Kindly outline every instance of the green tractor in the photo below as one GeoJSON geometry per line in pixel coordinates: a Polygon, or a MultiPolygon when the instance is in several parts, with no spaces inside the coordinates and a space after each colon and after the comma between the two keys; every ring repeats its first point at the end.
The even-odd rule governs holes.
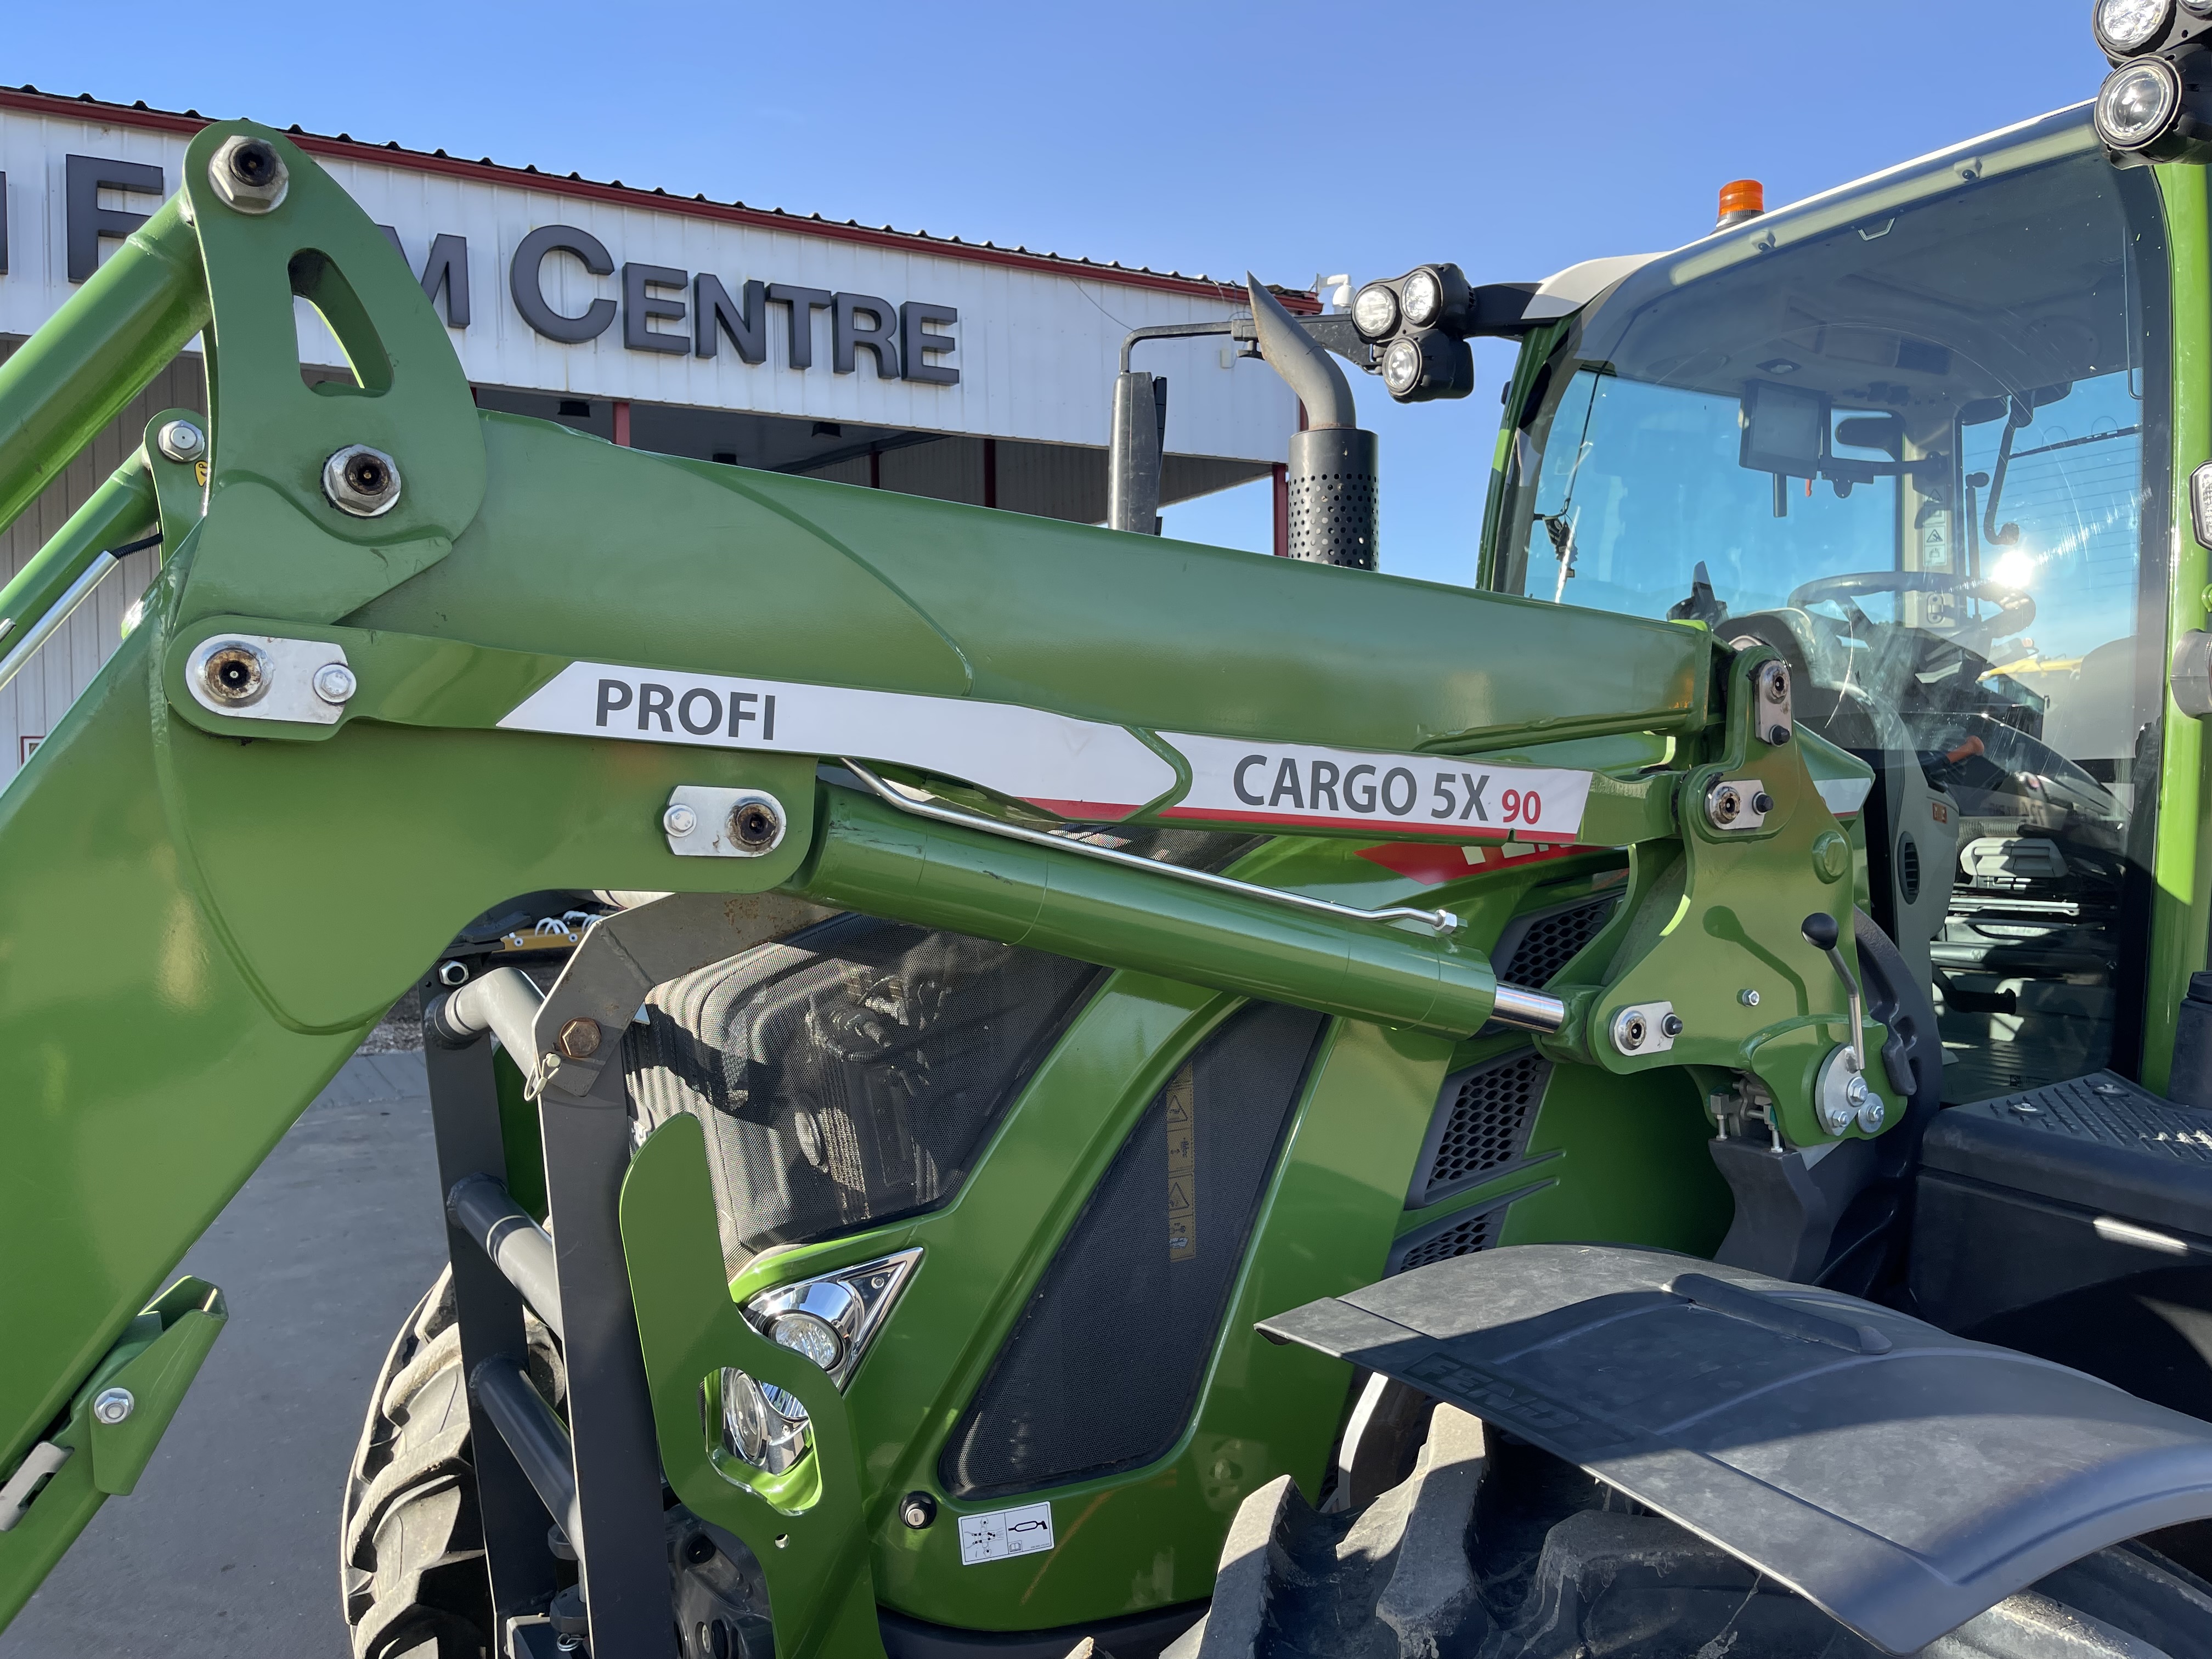
{"type": "MultiPolygon", "coordinates": [[[[2098,100],[1769,214],[1741,204],[1688,247],[1511,284],[1427,265],[1301,322],[1254,284],[1249,334],[1317,417],[1291,449],[1297,558],[1279,560],[654,455],[477,407],[435,315],[382,233],[283,134],[234,121],[193,141],[181,190],[0,373],[0,522],[15,514],[196,331],[206,339],[211,417],[175,411],[0,596],[3,679],[129,544],[158,537],[163,561],[118,652],[0,799],[0,1051],[11,1056],[0,1143],[0,1620],[15,1613],[106,1496],[129,1493],[226,1316],[221,1293],[174,1265],[393,1000],[419,987],[452,1263],[392,1341],[349,1475],[338,1573],[357,1659],[1346,1656],[1603,1659],[2212,1659],[2212,826],[2199,720],[2212,713],[2211,27],[2195,0],[2101,0],[2112,77],[2098,100]],[[1474,335],[1517,340],[1473,590],[1376,573],[1373,441],[1351,418],[1345,358],[1409,401],[1467,392],[1474,335]],[[302,381],[295,297],[345,346],[350,377],[302,381]],[[558,950],[516,927],[563,915],[558,950]]],[[[1117,392],[1115,522],[1146,528],[1147,397],[1117,392]]]]}

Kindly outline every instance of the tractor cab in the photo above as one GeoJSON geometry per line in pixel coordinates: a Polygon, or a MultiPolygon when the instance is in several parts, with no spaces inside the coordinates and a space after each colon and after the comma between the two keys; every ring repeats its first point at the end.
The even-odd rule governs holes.
{"type": "Polygon", "coordinates": [[[1486,586],[1534,599],[1701,623],[1725,641],[1775,646],[1792,666],[1799,720],[1872,764],[1878,781],[1862,812],[1870,909],[1934,988],[1944,1047],[1946,1100],[1968,1101],[2135,1061],[2140,1048],[2168,609],[2166,235],[2153,175],[2108,161],[2085,109],[2063,112],[1769,215],[1734,214],[1712,237],[1646,262],[1573,317],[1528,336],[1512,387],[1487,549],[1486,586]]]}

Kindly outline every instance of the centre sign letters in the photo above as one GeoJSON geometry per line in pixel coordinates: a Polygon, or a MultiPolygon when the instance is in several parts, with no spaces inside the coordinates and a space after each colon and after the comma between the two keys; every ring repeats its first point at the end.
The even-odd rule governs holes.
{"type": "MultiPolygon", "coordinates": [[[[629,349],[713,358],[726,337],[743,362],[757,366],[768,355],[768,307],[788,308],[787,367],[805,372],[814,366],[812,313],[820,309],[830,313],[833,373],[854,374],[860,353],[869,353],[877,378],[945,386],[958,384],[959,369],[932,360],[957,348],[954,336],[938,331],[957,322],[957,308],[921,301],[895,306],[876,296],[750,279],[734,297],[717,275],[656,264],[625,261],[621,267],[623,344],[629,349]]],[[[556,309],[544,294],[544,264],[557,252],[572,257],[595,277],[613,275],[616,263],[603,243],[590,233],[568,225],[534,228],[520,244],[507,270],[509,291],[519,314],[542,337],[568,344],[596,339],[615,323],[617,302],[601,295],[574,316],[556,309]]],[[[426,290],[438,276],[434,258],[424,274],[426,290]]]]}
{"type": "MultiPolygon", "coordinates": [[[[786,367],[803,373],[815,368],[814,315],[829,313],[831,372],[852,374],[866,353],[877,379],[947,386],[959,384],[962,371],[942,359],[957,349],[956,307],[911,300],[896,305],[874,295],[755,279],[742,283],[735,294],[714,273],[626,260],[619,267],[620,301],[600,295],[574,315],[557,309],[545,293],[550,260],[569,258],[595,278],[616,276],[617,263],[604,243],[586,229],[559,224],[535,228],[521,240],[507,267],[507,290],[518,313],[538,335],[562,344],[585,344],[608,332],[620,315],[622,345],[635,351],[715,359],[726,340],[743,362],[758,366],[769,359],[769,308],[784,307],[787,316],[786,367]]],[[[70,283],[82,283],[97,268],[99,242],[128,237],[149,216],[100,205],[101,190],[158,198],[167,192],[163,168],[146,164],[71,155],[64,162],[66,267],[70,283]]],[[[419,277],[427,297],[443,303],[447,325],[463,331],[471,324],[469,247],[465,236],[439,233],[433,239],[419,277]]],[[[5,173],[0,173],[0,276],[6,273],[5,173]]],[[[405,258],[396,229],[380,227],[405,258]]]]}

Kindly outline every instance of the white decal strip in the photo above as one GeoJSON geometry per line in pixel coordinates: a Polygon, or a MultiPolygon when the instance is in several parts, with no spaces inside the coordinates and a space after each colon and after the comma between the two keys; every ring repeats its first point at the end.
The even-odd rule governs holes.
{"type": "Polygon", "coordinates": [[[1162,736],[1189,758],[1193,785],[1182,800],[1161,816],[1283,825],[1413,830],[1474,839],[1515,838],[1533,842],[1572,842],[1579,832],[1593,775],[1584,771],[1502,765],[1466,757],[1389,754],[1164,732],[1162,736]]]}
{"type": "Polygon", "coordinates": [[[959,1517],[958,1529],[962,1565],[968,1565],[1053,1549],[1054,1539],[1049,1501],[1007,1510],[959,1517]]]}
{"type": "Polygon", "coordinates": [[[1173,767],[1124,728],[1011,704],[821,685],[650,671],[574,662],[506,715],[499,727],[639,741],[868,759],[910,765],[971,782],[1070,818],[1120,818],[1167,792],[1176,782],[1173,767]]]}

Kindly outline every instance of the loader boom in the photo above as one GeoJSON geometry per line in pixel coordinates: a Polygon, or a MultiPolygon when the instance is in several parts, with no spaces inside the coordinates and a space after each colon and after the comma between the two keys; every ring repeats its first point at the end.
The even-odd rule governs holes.
{"type": "MultiPolygon", "coordinates": [[[[13,516],[196,330],[204,339],[212,416],[205,463],[167,459],[154,441],[0,598],[21,638],[97,558],[158,518],[163,563],[128,639],[0,799],[0,1051],[9,1057],[0,1115],[0,1475],[45,1445],[71,1451],[0,1539],[0,1621],[14,1613],[100,1499],[87,1386],[151,1340],[141,1316],[179,1260],[377,1019],[467,920],[514,893],[545,888],[788,894],[1391,1026],[1465,1037],[1493,1016],[1498,985],[1484,952],[1433,927],[1333,915],[1011,838],[991,826],[1115,821],[1537,854],[1571,845],[1632,848],[1629,939],[1609,978],[1516,1006],[1558,1057],[1620,1075],[1681,1065],[1759,1078],[1795,1146],[1837,1139],[1814,1115],[1815,1073],[1850,1038],[1844,988],[1800,926],[1809,911],[1852,927],[1850,812],[1866,769],[1790,723],[1771,652],[1727,652],[1698,625],[1639,620],[634,453],[534,421],[477,411],[437,317],[388,241],[313,161],[270,129],[229,122],[198,136],[173,199],[0,373],[0,521],[13,516]],[[679,789],[749,792],[771,801],[779,833],[758,855],[680,854],[665,812],[679,789]],[[294,296],[314,305],[352,358],[350,381],[302,383],[294,296]],[[350,453],[384,457],[394,499],[367,515],[325,474],[350,453]],[[925,819],[857,785],[846,757],[963,820],[925,819]],[[270,206],[223,173],[240,154],[274,160],[285,183],[270,206]],[[1731,825],[1709,802],[1741,780],[1765,803],[1761,822],[1731,825]],[[1755,958],[1788,993],[1745,1006],[1739,964],[1755,958]],[[1626,1043],[1623,1018],[1663,1006],[1667,1042],[1626,1043]]],[[[1369,911],[1418,890],[1384,866],[1346,858],[1320,895],[1369,911]]],[[[595,1074],[541,1022],[525,1063],[539,1090],[585,1091],[595,1074]]]]}

